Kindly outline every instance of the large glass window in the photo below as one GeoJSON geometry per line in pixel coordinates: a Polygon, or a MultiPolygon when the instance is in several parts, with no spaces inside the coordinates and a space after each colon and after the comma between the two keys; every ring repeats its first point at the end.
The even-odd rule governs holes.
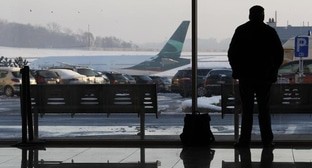
{"type": "MultiPolygon", "coordinates": [[[[158,119],[155,114],[147,114],[145,120],[146,135],[172,135],[176,136],[182,133],[185,113],[191,113],[191,101],[192,97],[191,82],[191,61],[192,55],[191,18],[191,0],[95,0],[91,1],[83,0],[69,0],[63,1],[53,0],[1,0],[0,5],[0,95],[0,139],[21,138],[21,107],[19,86],[21,82],[21,78],[16,77],[14,71],[12,77],[4,79],[4,67],[22,67],[26,65],[30,67],[32,75],[35,79],[38,86],[57,85],[67,85],[69,89],[54,91],[52,95],[69,94],[70,86],[77,84],[85,85],[84,91],[83,104],[89,104],[92,109],[98,105],[99,95],[106,101],[116,100],[112,97],[105,97],[111,90],[94,93],[87,93],[90,85],[140,85],[130,76],[145,75],[152,76],[157,88],[158,119]],[[38,75],[41,70],[51,71],[56,77],[43,77],[38,75]]],[[[198,96],[198,111],[210,113],[212,131],[217,135],[234,135],[234,114],[221,115],[221,91],[209,92],[205,83],[208,72],[213,69],[230,68],[227,58],[227,51],[229,43],[236,27],[248,20],[248,10],[254,3],[247,1],[231,2],[224,0],[215,1],[198,0],[198,96]]],[[[56,137],[88,137],[110,135],[140,135],[140,119],[137,114],[129,112],[109,113],[109,111],[93,113],[84,112],[78,105],[65,112],[61,110],[52,114],[46,113],[39,114],[39,138],[56,137]]],[[[266,16],[265,21],[277,30],[281,38],[285,40],[285,33],[289,36],[298,35],[299,29],[291,29],[297,26],[303,28],[310,27],[307,12],[311,11],[306,2],[299,3],[289,2],[278,3],[267,0],[260,3],[265,7],[266,16]],[[287,14],[296,7],[295,13],[287,14]]],[[[299,114],[274,114],[272,123],[275,134],[311,134],[311,113],[299,114]]],[[[281,73],[296,73],[298,65],[290,65],[280,70],[281,73]]],[[[61,97],[50,97],[52,104],[63,103],[61,97]]],[[[75,101],[82,90],[76,90],[72,95],[71,99],[75,101]]],[[[254,134],[259,135],[257,123],[255,114],[254,134]]],[[[218,81],[217,85],[221,85],[224,81],[218,81]]],[[[41,92],[42,97],[49,92],[41,92]]],[[[117,98],[124,100],[129,97],[117,98]]],[[[302,35],[308,32],[299,32],[302,35]]],[[[220,87],[210,87],[215,89],[220,87]]]]}

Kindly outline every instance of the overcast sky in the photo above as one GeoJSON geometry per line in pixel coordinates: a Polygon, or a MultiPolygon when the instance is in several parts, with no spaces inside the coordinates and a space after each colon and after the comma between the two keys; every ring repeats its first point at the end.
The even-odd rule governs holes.
{"type": "MultiPolygon", "coordinates": [[[[56,23],[63,28],[68,28],[76,32],[90,30],[94,35],[105,36],[115,36],[127,41],[132,41],[136,43],[151,42],[161,42],[167,40],[182,21],[191,19],[191,0],[0,0],[0,19],[10,22],[14,22],[45,26],[49,23],[56,23]]],[[[311,8],[312,4],[312,0],[213,0],[198,0],[198,32],[199,38],[215,38],[219,40],[231,37],[236,27],[241,24],[247,21],[249,8],[256,4],[260,4],[265,8],[266,16],[265,20],[275,17],[275,12],[277,12],[277,20],[279,26],[284,26],[288,24],[295,26],[307,25],[312,25],[312,12],[311,8]]],[[[191,35],[189,30],[188,39],[191,35]]]]}

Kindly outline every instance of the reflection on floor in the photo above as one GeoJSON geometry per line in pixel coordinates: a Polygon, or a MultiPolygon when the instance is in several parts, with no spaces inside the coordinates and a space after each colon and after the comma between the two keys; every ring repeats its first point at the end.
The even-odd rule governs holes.
{"type": "Polygon", "coordinates": [[[269,168],[312,168],[312,149],[283,149],[255,148],[238,150],[217,148],[212,149],[208,148],[146,148],[142,147],[138,148],[58,148],[34,149],[29,148],[27,149],[12,148],[10,147],[6,148],[2,147],[0,150],[0,167],[3,168],[86,168],[209,168],[207,167],[216,168],[269,168]]]}

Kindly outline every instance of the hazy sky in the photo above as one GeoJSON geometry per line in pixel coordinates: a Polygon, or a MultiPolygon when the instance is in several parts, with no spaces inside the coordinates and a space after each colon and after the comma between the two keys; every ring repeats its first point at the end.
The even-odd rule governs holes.
{"type": "MultiPolygon", "coordinates": [[[[75,32],[84,31],[88,31],[88,24],[90,30],[94,35],[107,36],[115,36],[127,41],[132,41],[136,43],[149,42],[161,42],[170,37],[182,20],[191,20],[191,0],[0,0],[0,19],[10,22],[27,23],[35,25],[45,26],[49,23],[57,23],[63,28],[69,28],[75,32]]],[[[198,0],[198,32],[199,38],[215,38],[219,40],[231,37],[236,27],[241,24],[247,21],[249,8],[256,4],[261,4],[265,9],[267,22],[269,18],[275,17],[275,12],[277,12],[277,20],[279,26],[284,26],[288,24],[295,26],[308,25],[312,25],[312,12],[311,8],[312,4],[312,0],[198,0]]],[[[189,30],[188,39],[191,35],[189,30]]]]}

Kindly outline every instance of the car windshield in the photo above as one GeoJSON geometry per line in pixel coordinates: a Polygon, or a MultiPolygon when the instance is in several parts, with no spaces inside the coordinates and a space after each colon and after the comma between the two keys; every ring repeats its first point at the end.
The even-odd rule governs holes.
{"type": "Polygon", "coordinates": [[[113,77],[117,80],[126,80],[124,76],[121,74],[112,74],[113,77]]]}
{"type": "Polygon", "coordinates": [[[180,78],[181,77],[191,77],[192,75],[192,71],[188,70],[179,70],[179,71],[176,76],[176,77],[180,78]]]}
{"type": "Polygon", "coordinates": [[[209,72],[210,76],[220,75],[223,74],[221,75],[231,76],[232,75],[232,71],[228,70],[213,70],[215,71],[211,71],[210,74],[209,72]]]}
{"type": "Polygon", "coordinates": [[[42,76],[43,77],[53,78],[57,78],[58,76],[55,72],[49,71],[38,71],[38,75],[42,76]]]}
{"type": "MultiPolygon", "coordinates": [[[[12,75],[16,78],[22,78],[22,73],[19,72],[21,71],[12,71],[12,75]]],[[[33,78],[32,74],[30,72],[29,74],[29,78],[33,78]]]]}
{"type": "Polygon", "coordinates": [[[197,74],[198,76],[202,77],[206,76],[211,69],[198,69],[197,74]]]}
{"type": "Polygon", "coordinates": [[[142,75],[144,76],[138,76],[139,79],[140,77],[140,79],[148,81],[149,80],[153,80],[148,76],[142,75]]]}
{"type": "Polygon", "coordinates": [[[161,79],[164,83],[168,84],[172,82],[166,77],[161,77],[161,79]]]}
{"type": "Polygon", "coordinates": [[[77,69],[77,72],[80,74],[88,76],[96,76],[97,74],[97,73],[90,69],[77,69]]]}
{"type": "Polygon", "coordinates": [[[65,78],[78,77],[82,77],[84,76],[74,71],[66,69],[51,69],[51,71],[53,71],[57,73],[60,77],[65,78]]]}
{"type": "MultiPolygon", "coordinates": [[[[299,71],[299,61],[293,61],[291,62],[290,62],[281,66],[278,71],[279,74],[291,74],[298,73],[299,71]]],[[[303,72],[306,73],[311,73],[312,71],[312,61],[310,60],[304,60],[303,63],[303,72]]]]}
{"type": "Polygon", "coordinates": [[[124,74],[125,77],[129,80],[136,80],[130,75],[124,74]]]}
{"type": "Polygon", "coordinates": [[[298,64],[289,64],[291,65],[286,65],[280,68],[279,71],[280,74],[293,73],[294,73],[298,72],[299,66],[298,64]]]}
{"type": "Polygon", "coordinates": [[[22,73],[21,75],[20,71],[14,71],[13,70],[12,75],[17,78],[22,78],[22,73]]]}
{"type": "MultiPolygon", "coordinates": [[[[177,73],[176,77],[181,78],[179,77],[187,78],[191,78],[192,76],[192,70],[181,70],[177,73]]],[[[211,69],[198,69],[197,72],[198,77],[202,77],[206,76],[211,69]]]]}

